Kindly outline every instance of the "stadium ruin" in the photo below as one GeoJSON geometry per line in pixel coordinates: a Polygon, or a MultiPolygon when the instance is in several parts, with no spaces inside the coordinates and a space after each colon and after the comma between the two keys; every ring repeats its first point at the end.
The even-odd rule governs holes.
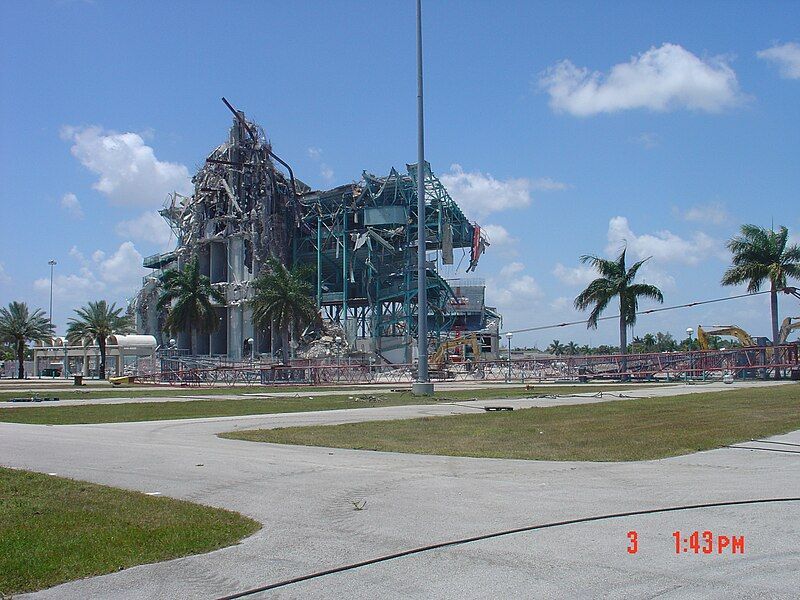
{"type": "MultiPolygon", "coordinates": [[[[297,178],[289,164],[276,155],[264,130],[223,99],[234,116],[227,141],[212,151],[193,178],[194,192],[190,197],[173,192],[161,213],[177,239],[175,250],[144,258],[144,266],[152,270],[132,303],[138,333],[153,335],[161,348],[177,356],[192,347],[195,357],[230,361],[290,359],[275,354],[279,345],[275,330],[259,330],[252,322],[253,283],[271,255],[290,267],[306,265],[314,272],[315,299],[324,325],[292,341],[292,358],[354,357],[371,364],[412,364],[417,330],[417,165],[406,165],[405,173],[392,168],[387,175],[377,176],[364,171],[359,181],[324,190],[314,190],[297,178]],[[165,329],[165,314],[156,305],[161,292],[161,275],[168,269],[181,267],[196,256],[200,270],[225,296],[226,302],[215,307],[220,324],[213,332],[181,331],[173,339],[165,329]]],[[[446,340],[467,335],[479,341],[479,355],[473,358],[497,358],[500,315],[484,303],[484,284],[481,279],[446,279],[440,275],[439,265],[454,265],[454,251],[462,250],[466,273],[474,271],[489,242],[478,224],[469,221],[426,162],[424,177],[429,347],[432,353],[446,340]]]]}

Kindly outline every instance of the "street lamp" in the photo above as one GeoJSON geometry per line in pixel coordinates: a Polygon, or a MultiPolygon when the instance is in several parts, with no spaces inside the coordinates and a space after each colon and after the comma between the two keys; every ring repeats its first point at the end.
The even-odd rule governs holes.
{"type": "Polygon", "coordinates": [[[51,269],[50,278],[50,289],[49,312],[49,317],[51,329],[53,325],[52,315],[53,295],[53,283],[54,267],[57,263],[56,259],[52,259],[48,261],[48,266],[49,264],[51,269]]]}
{"type": "Polygon", "coordinates": [[[254,340],[253,338],[249,338],[248,337],[247,342],[249,344],[250,350],[250,358],[251,362],[254,362],[254,340]]]}
{"type": "Polygon", "coordinates": [[[687,380],[692,374],[693,363],[692,350],[692,335],[694,331],[690,326],[686,330],[688,342],[687,348],[689,353],[689,370],[687,373],[687,380]]]}
{"type": "Polygon", "coordinates": [[[426,218],[425,185],[423,86],[423,64],[421,0],[417,0],[416,7],[417,42],[416,46],[417,68],[417,148],[418,152],[417,163],[417,301],[417,325],[418,359],[417,380],[412,385],[412,393],[416,396],[434,394],[434,386],[429,377],[428,364],[428,314],[427,291],[426,234],[425,230],[426,218]]]}
{"type": "Polygon", "coordinates": [[[508,361],[507,380],[510,384],[511,378],[511,342],[513,335],[512,331],[505,334],[508,341],[508,361]]]}
{"type": "Polygon", "coordinates": [[[342,339],[340,336],[336,336],[335,340],[336,344],[337,352],[337,383],[340,379],[341,355],[341,345],[342,339]]]}

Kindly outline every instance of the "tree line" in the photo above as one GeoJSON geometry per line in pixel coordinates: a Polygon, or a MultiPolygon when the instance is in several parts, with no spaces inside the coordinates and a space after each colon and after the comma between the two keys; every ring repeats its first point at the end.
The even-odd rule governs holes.
{"type": "MultiPolygon", "coordinates": [[[[290,336],[299,336],[300,330],[309,324],[320,319],[312,294],[310,278],[313,273],[304,267],[289,269],[272,256],[253,284],[255,292],[251,303],[254,324],[263,331],[275,326],[279,334],[279,351],[283,357],[288,357],[290,336]]],[[[201,274],[196,256],[182,267],[166,270],[160,277],[163,289],[156,306],[167,312],[166,327],[170,335],[185,332],[190,334],[190,353],[194,350],[192,332],[210,333],[220,326],[213,303],[226,304],[226,298],[220,290],[212,285],[209,278],[201,274]]],[[[100,378],[105,379],[106,363],[106,342],[109,335],[116,334],[122,335],[134,332],[133,315],[122,313],[123,309],[103,300],[89,302],[74,311],[75,316],[68,320],[66,338],[71,345],[78,345],[85,342],[98,344],[100,359],[98,373],[100,378]]],[[[4,354],[10,353],[18,360],[18,378],[24,378],[24,361],[29,352],[26,344],[37,341],[50,342],[55,334],[54,326],[41,308],[31,311],[26,303],[13,301],[6,307],[0,307],[0,343],[5,343],[4,354]]]]}
{"type": "MultiPolygon", "coordinates": [[[[627,353],[634,354],[698,350],[699,346],[696,339],[685,338],[677,341],[671,333],[659,331],[655,333],[647,333],[642,336],[635,336],[627,347],[627,353]]],[[[596,346],[585,344],[581,345],[573,341],[563,343],[555,338],[544,350],[544,352],[560,356],[591,355],[602,355],[619,354],[619,346],[613,346],[604,344],[596,346]]],[[[732,348],[741,347],[740,343],[735,340],[726,340],[719,336],[709,335],[707,338],[710,349],[732,348]]]]}

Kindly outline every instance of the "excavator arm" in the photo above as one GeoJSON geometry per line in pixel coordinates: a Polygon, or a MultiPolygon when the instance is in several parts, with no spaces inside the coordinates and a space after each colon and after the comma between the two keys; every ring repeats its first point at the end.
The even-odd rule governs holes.
{"type": "Polygon", "coordinates": [[[800,317],[786,317],[783,321],[780,328],[778,342],[780,344],[784,344],[786,343],[791,332],[797,329],[800,329],[800,317]]]}
{"type": "Polygon", "coordinates": [[[697,331],[697,336],[698,344],[701,350],[706,350],[709,348],[708,337],[710,335],[735,337],[741,343],[743,347],[753,347],[757,345],[754,339],[745,331],[739,327],[732,325],[716,325],[708,327],[698,326],[697,331]]]}

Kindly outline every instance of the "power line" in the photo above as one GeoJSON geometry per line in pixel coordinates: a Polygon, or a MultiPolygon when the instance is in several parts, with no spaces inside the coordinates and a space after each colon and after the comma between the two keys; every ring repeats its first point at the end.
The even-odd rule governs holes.
{"type": "Polygon", "coordinates": [[[722,507],[795,502],[800,501],[800,497],[788,497],[786,498],[774,498],[716,502],[639,510],[592,516],[526,526],[427,545],[365,560],[272,583],[217,598],[217,600],[233,600],[338,573],[350,571],[363,567],[435,550],[522,533],[577,524],[635,516],[722,507]]]}
{"type": "MultiPolygon", "coordinates": [[[[641,315],[697,306],[759,295],[769,293],[769,290],[707,300],[699,301],[683,304],[638,311],[634,314],[641,315]]],[[[506,333],[519,333],[543,330],[588,323],[588,319],[582,320],[520,329],[510,330],[506,333]]],[[[614,315],[601,317],[596,320],[600,321],[617,319],[621,316],[618,314],[614,315]]]]}

